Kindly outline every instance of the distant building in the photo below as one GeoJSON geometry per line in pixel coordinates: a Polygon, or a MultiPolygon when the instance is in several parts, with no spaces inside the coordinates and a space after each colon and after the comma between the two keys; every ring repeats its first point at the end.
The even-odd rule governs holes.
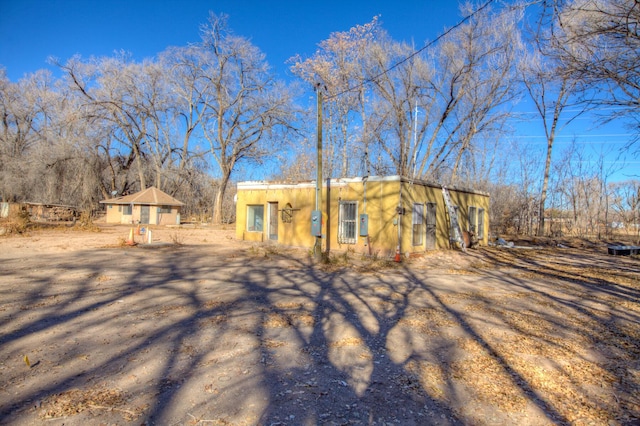
{"type": "MultiPolygon", "coordinates": [[[[419,253],[434,249],[449,248],[454,240],[448,213],[443,196],[442,186],[424,181],[411,180],[397,176],[360,178],[362,177],[325,180],[322,189],[321,222],[324,250],[344,250],[385,256],[392,255],[399,249],[402,254],[419,253]]],[[[237,189],[236,218],[236,237],[241,240],[260,241],[270,240],[287,246],[313,247],[316,229],[312,233],[312,218],[315,208],[315,181],[292,183],[266,182],[250,182],[238,182],[237,189]]],[[[488,241],[488,224],[489,194],[478,191],[449,187],[449,194],[462,231],[472,231],[477,237],[479,244],[486,245],[488,241]]]]}
{"type": "Polygon", "coordinates": [[[180,224],[180,212],[181,208],[184,204],[155,187],[151,187],[147,189],[133,194],[100,201],[100,203],[106,205],[106,223],[133,224],[152,224],[161,225],[180,224]]]}

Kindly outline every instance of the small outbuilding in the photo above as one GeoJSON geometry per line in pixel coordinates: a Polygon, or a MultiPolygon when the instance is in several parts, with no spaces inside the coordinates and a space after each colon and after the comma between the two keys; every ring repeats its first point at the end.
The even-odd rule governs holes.
{"type": "Polygon", "coordinates": [[[316,181],[289,183],[258,181],[239,182],[237,186],[236,219],[236,237],[241,240],[260,241],[270,240],[287,246],[313,247],[317,236],[322,235],[323,250],[348,250],[359,253],[384,256],[403,255],[459,246],[462,235],[454,230],[456,221],[451,219],[447,201],[463,234],[474,235],[478,245],[486,245],[488,241],[488,228],[489,194],[480,191],[448,186],[444,192],[441,185],[397,176],[327,179],[321,187],[322,201],[320,209],[316,209],[316,181]]]}
{"type": "Polygon", "coordinates": [[[180,212],[181,208],[184,204],[155,187],[151,187],[133,194],[100,201],[100,203],[106,205],[106,223],[170,225],[180,224],[180,212]]]}

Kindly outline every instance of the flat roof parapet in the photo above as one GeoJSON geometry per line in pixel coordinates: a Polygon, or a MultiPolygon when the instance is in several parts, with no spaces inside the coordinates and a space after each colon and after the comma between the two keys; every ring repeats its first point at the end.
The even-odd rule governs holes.
{"type": "MultiPolygon", "coordinates": [[[[373,182],[394,182],[398,181],[403,183],[416,184],[437,188],[443,188],[441,184],[429,181],[417,179],[411,179],[397,175],[389,176],[348,177],[342,178],[336,178],[326,179],[331,186],[338,186],[352,183],[373,182]]],[[[237,188],[244,190],[268,189],[272,190],[281,189],[308,188],[316,187],[316,180],[307,180],[298,182],[276,181],[245,181],[237,183],[237,188]]],[[[477,190],[450,185],[445,187],[451,190],[481,195],[489,196],[489,193],[477,190]]]]}

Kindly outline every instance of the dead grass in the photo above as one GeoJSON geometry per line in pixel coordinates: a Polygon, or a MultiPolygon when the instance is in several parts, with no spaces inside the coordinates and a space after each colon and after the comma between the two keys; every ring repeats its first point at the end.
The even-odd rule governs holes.
{"type": "Polygon", "coordinates": [[[183,245],[184,243],[185,237],[183,233],[178,230],[177,230],[170,233],[169,236],[170,241],[175,245],[183,245]]]}
{"type": "Polygon", "coordinates": [[[73,389],[48,397],[43,403],[39,416],[43,419],[52,419],[70,416],[89,410],[94,412],[96,416],[99,416],[101,411],[114,411],[120,413],[126,421],[133,421],[141,415],[143,409],[132,410],[119,408],[127,402],[128,395],[118,389],[96,388],[90,388],[88,389],[73,389]]]}
{"type": "MultiPolygon", "coordinates": [[[[562,252],[551,250],[524,251],[487,249],[494,260],[494,266],[515,267],[521,270],[511,276],[521,280],[546,282],[555,287],[557,292],[516,292],[505,297],[492,294],[458,294],[453,297],[460,299],[466,296],[472,301],[466,307],[467,311],[482,312],[488,317],[502,320],[511,332],[495,336],[484,332],[483,337],[496,353],[488,354],[478,345],[461,345],[470,359],[453,365],[453,376],[472,386],[479,398],[506,410],[522,409],[522,397],[513,391],[518,388],[518,380],[524,380],[533,391],[540,395],[570,424],[611,424],[615,417],[624,423],[640,411],[640,401],[624,400],[615,395],[616,382],[623,377],[629,377],[629,364],[640,358],[640,330],[637,323],[614,322],[609,320],[608,309],[622,307],[628,312],[640,312],[640,304],[623,299],[620,289],[635,292],[640,291],[640,282],[635,268],[612,268],[611,264],[601,265],[590,264],[586,258],[592,254],[588,251],[562,252]],[[561,303],[570,294],[599,302],[602,306],[590,307],[581,304],[578,313],[562,313],[567,308],[561,303]],[[589,348],[596,348],[607,357],[605,362],[589,359],[589,348]],[[497,360],[509,366],[520,379],[503,376],[497,360]],[[529,300],[530,309],[513,309],[513,300],[529,300]],[[596,289],[612,289],[616,294],[591,296],[596,289]],[[585,265],[573,263],[565,256],[586,260],[585,265]],[[591,286],[592,291],[586,291],[584,285],[591,286]]],[[[640,373],[635,376],[631,373],[634,378],[626,384],[625,395],[629,395],[630,387],[638,390],[640,373]]]]}
{"type": "Polygon", "coordinates": [[[11,212],[7,218],[0,219],[0,235],[5,235],[7,236],[15,234],[23,234],[28,231],[30,223],[29,216],[28,212],[24,211],[15,211],[11,212]]]}

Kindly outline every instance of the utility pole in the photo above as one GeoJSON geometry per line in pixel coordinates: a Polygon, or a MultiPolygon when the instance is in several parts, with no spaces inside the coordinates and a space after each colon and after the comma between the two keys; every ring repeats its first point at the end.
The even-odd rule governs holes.
{"type": "MultiPolygon", "coordinates": [[[[323,97],[320,83],[316,84],[317,104],[317,160],[316,197],[315,210],[320,212],[320,223],[322,223],[322,142],[322,111],[323,97]]],[[[320,234],[316,234],[314,249],[314,253],[316,260],[322,260],[322,236],[320,231],[320,234]]]]}

